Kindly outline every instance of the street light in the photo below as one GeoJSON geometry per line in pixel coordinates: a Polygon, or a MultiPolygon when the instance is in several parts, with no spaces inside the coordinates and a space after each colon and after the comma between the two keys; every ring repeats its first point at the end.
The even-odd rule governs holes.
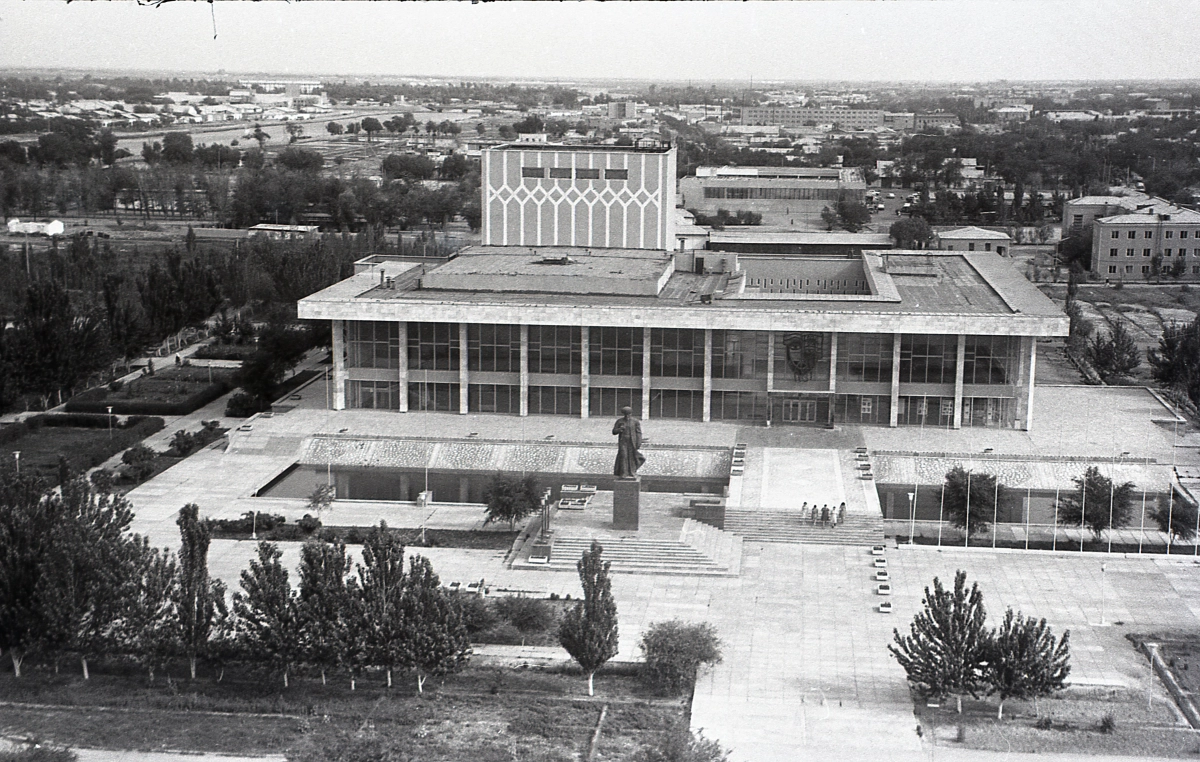
{"type": "Polygon", "coordinates": [[[908,493],[910,505],[910,545],[915,544],[915,503],[916,491],[918,487],[914,483],[914,491],[908,493]]]}
{"type": "Polygon", "coordinates": [[[19,475],[20,473],[20,451],[14,451],[15,466],[16,474],[19,475]]]}
{"type": "Polygon", "coordinates": [[[1106,563],[1101,563],[1101,570],[1102,574],[1101,583],[1101,617],[1100,626],[1106,626],[1106,578],[1105,574],[1106,570],[1106,563]]]}
{"type": "Polygon", "coordinates": [[[113,435],[113,420],[112,416],[113,412],[113,406],[107,406],[109,429],[110,439],[112,439],[113,435]]]}
{"type": "Polygon", "coordinates": [[[256,527],[256,523],[257,511],[252,509],[252,530],[251,541],[257,541],[256,527]]]}

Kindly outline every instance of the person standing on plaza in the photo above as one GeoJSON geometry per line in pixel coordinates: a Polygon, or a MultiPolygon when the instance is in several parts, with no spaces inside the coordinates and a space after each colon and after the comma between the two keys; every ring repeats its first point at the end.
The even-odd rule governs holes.
{"type": "Polygon", "coordinates": [[[846,503],[843,501],[840,505],[838,511],[838,523],[845,523],[846,503]]]}
{"type": "Polygon", "coordinates": [[[815,502],[811,510],[811,524],[815,527],[817,523],[818,519],[818,509],[815,502]]]}
{"type": "Polygon", "coordinates": [[[821,512],[821,523],[823,527],[828,527],[830,515],[828,505],[823,505],[821,512]]]}

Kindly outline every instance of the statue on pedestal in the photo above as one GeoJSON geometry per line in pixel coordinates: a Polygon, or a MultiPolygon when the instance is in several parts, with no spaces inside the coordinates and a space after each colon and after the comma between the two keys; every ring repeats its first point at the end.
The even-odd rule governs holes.
{"type": "Polygon", "coordinates": [[[633,417],[631,408],[627,406],[622,408],[623,417],[615,422],[612,433],[618,437],[618,450],[614,467],[614,475],[621,478],[636,478],[638,469],[645,463],[645,458],[640,451],[640,445],[642,441],[640,422],[633,417]]]}

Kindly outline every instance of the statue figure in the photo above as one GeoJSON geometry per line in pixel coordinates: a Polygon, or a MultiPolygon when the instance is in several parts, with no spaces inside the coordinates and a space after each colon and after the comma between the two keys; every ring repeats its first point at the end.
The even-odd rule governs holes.
{"type": "Polygon", "coordinates": [[[623,417],[615,422],[612,433],[618,437],[618,450],[614,467],[614,475],[623,478],[633,478],[637,476],[637,471],[645,463],[645,458],[640,452],[640,445],[642,441],[640,422],[633,418],[631,408],[627,406],[622,408],[623,417]]]}

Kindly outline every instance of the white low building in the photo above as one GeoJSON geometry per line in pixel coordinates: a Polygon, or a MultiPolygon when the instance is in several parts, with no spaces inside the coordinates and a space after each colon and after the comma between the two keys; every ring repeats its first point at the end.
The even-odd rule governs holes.
{"type": "Polygon", "coordinates": [[[10,234],[41,235],[53,237],[63,235],[65,230],[64,224],[60,221],[56,220],[45,222],[23,222],[15,218],[7,221],[7,229],[10,234]]]}

